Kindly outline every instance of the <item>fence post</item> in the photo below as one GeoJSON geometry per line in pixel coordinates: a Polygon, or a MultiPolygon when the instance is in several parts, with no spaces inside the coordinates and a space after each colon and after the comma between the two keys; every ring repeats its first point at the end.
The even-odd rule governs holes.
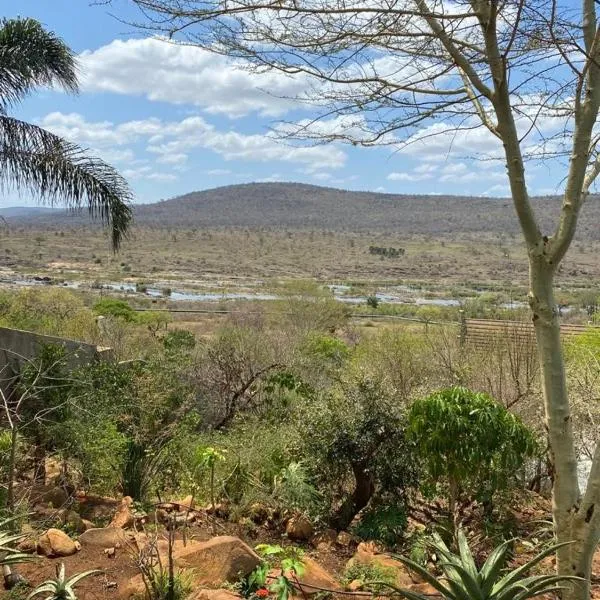
{"type": "Polygon", "coordinates": [[[467,325],[464,308],[459,310],[460,321],[459,342],[461,347],[465,346],[467,335],[467,325]]]}

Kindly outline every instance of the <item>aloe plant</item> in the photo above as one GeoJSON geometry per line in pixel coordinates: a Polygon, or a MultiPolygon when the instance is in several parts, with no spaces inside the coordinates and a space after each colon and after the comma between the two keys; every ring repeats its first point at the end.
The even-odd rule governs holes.
{"type": "Polygon", "coordinates": [[[35,588],[27,598],[29,600],[40,594],[47,594],[44,600],[77,600],[74,586],[86,577],[102,572],[98,570],[90,570],[80,573],[68,578],[66,576],[64,562],[56,567],[56,578],[45,581],[35,588]]]}
{"type": "MultiPolygon", "coordinates": [[[[444,575],[440,580],[417,563],[403,556],[393,556],[421,577],[425,582],[429,584],[446,600],[524,600],[565,589],[560,584],[569,581],[584,581],[577,577],[556,575],[541,575],[527,576],[528,572],[545,558],[566,544],[558,544],[547,548],[525,564],[511,571],[505,572],[507,553],[513,540],[507,541],[495,548],[479,570],[463,531],[459,530],[457,536],[459,553],[455,554],[448,548],[439,535],[435,535],[431,547],[440,558],[440,567],[444,575]]],[[[380,583],[392,589],[399,595],[409,600],[429,600],[428,596],[409,590],[401,588],[387,582],[380,583]]]]}

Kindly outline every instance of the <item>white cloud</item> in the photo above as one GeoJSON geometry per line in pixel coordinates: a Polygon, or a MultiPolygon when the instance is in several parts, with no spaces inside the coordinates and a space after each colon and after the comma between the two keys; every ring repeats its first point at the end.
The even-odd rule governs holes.
{"type": "MultiPolygon", "coordinates": [[[[307,173],[316,173],[326,169],[337,169],[344,165],[347,157],[345,152],[335,145],[323,146],[301,146],[282,143],[270,134],[243,134],[232,130],[220,131],[200,116],[192,116],[179,121],[164,121],[154,118],[142,121],[132,121],[116,124],[109,121],[90,122],[78,113],[65,114],[56,112],[48,114],[41,122],[42,126],[68,139],[96,149],[101,153],[114,152],[115,146],[125,146],[143,141],[147,153],[154,155],[157,163],[173,165],[176,169],[186,162],[189,154],[193,149],[211,150],[225,159],[262,162],[284,162],[302,165],[307,173]]],[[[137,178],[151,171],[133,170],[137,178]]],[[[129,148],[121,148],[131,159],[134,152],[129,148]]],[[[152,178],[166,181],[165,176],[159,173],[152,178]]]]}
{"type": "Polygon", "coordinates": [[[206,174],[210,176],[223,176],[232,174],[232,171],[228,169],[213,169],[206,171],[206,174]]]}
{"type": "Polygon", "coordinates": [[[274,117],[280,116],[298,104],[295,100],[286,99],[300,95],[307,88],[304,78],[287,76],[280,73],[252,73],[243,69],[240,63],[189,45],[181,45],[154,38],[116,40],[93,51],[85,51],[80,56],[82,67],[82,87],[84,91],[113,93],[143,96],[151,100],[199,106],[211,113],[225,114],[231,117],[238,117],[255,112],[265,116],[274,117]]]}
{"type": "Polygon", "coordinates": [[[503,172],[495,171],[488,168],[481,168],[481,164],[474,162],[469,165],[463,162],[454,162],[443,165],[436,162],[426,162],[414,168],[412,172],[393,172],[388,175],[387,179],[393,181],[405,181],[409,182],[428,181],[435,180],[444,183],[465,183],[481,181],[489,182],[495,180],[503,180],[507,177],[503,172]]]}

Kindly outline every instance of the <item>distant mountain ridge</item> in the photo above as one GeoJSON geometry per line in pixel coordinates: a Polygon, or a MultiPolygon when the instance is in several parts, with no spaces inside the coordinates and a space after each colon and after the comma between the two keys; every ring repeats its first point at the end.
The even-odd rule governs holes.
{"type": "MultiPolygon", "coordinates": [[[[519,230],[511,200],[504,198],[434,195],[405,195],[350,191],[297,183],[252,183],[220,187],[190,193],[157,203],[136,205],[133,211],[137,226],[180,229],[225,227],[349,231],[375,231],[414,234],[453,234],[470,233],[518,234],[519,230]]],[[[600,239],[600,209],[598,197],[591,197],[583,211],[578,239],[600,239]]],[[[86,214],[78,215],[52,212],[41,214],[17,215],[17,221],[32,225],[90,223],[86,214]]],[[[549,230],[560,209],[560,198],[544,197],[533,200],[544,230],[549,230]]]]}

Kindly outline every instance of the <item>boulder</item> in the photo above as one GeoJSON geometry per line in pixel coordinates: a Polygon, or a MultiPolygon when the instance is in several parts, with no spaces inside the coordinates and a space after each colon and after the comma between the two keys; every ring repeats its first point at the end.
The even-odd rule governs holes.
{"type": "MultiPolygon", "coordinates": [[[[302,560],[304,567],[304,571],[302,575],[296,576],[303,593],[307,595],[322,593],[323,590],[340,591],[341,587],[333,576],[314,560],[305,556],[302,560]]],[[[293,579],[292,573],[285,573],[288,578],[293,579]]]]}
{"type": "Polygon", "coordinates": [[[349,547],[356,543],[355,539],[352,535],[345,531],[341,531],[337,536],[336,540],[336,544],[343,547],[349,547]]]}
{"type": "Polygon", "coordinates": [[[333,529],[326,529],[316,533],[311,537],[310,542],[311,546],[318,549],[323,548],[334,545],[336,541],[337,537],[337,532],[333,529]]]}
{"type": "Polygon", "coordinates": [[[179,507],[179,510],[193,510],[195,505],[194,499],[192,495],[189,495],[183,499],[178,501],[175,501],[171,504],[173,504],[179,507]]]}
{"type": "Polygon", "coordinates": [[[363,543],[359,544],[355,555],[347,562],[347,569],[355,564],[369,565],[373,565],[394,576],[395,582],[397,586],[407,588],[416,583],[422,582],[406,568],[404,564],[386,554],[377,552],[377,546],[372,543],[363,543]]]}
{"type": "Polygon", "coordinates": [[[310,520],[303,514],[295,515],[289,519],[286,525],[286,534],[291,540],[300,541],[307,541],[312,537],[314,529],[310,520]]]}
{"type": "Polygon", "coordinates": [[[231,591],[224,589],[201,589],[190,596],[188,600],[239,600],[241,596],[231,591]]]}
{"type": "Polygon", "coordinates": [[[63,525],[67,525],[71,531],[78,533],[82,533],[86,530],[86,526],[83,520],[78,513],[72,510],[64,509],[59,512],[59,516],[60,520],[63,525]]]}
{"type": "Polygon", "coordinates": [[[132,527],[135,522],[135,517],[132,510],[133,500],[130,496],[125,496],[122,500],[118,508],[109,525],[109,527],[116,527],[124,529],[132,527]]]}
{"type": "Polygon", "coordinates": [[[138,599],[146,597],[147,592],[142,575],[137,575],[129,579],[129,580],[119,591],[119,598],[123,600],[129,600],[134,598],[138,599]]]}
{"type": "Polygon", "coordinates": [[[74,555],[77,551],[77,546],[75,543],[67,534],[60,530],[51,528],[41,535],[38,541],[37,546],[38,553],[47,557],[64,557],[74,555]]]}
{"type": "Polygon", "coordinates": [[[63,487],[50,485],[48,486],[35,486],[32,491],[30,497],[30,503],[34,505],[39,504],[51,505],[53,508],[58,509],[62,508],[68,504],[70,500],[70,495],[63,487]]]}
{"type": "Polygon", "coordinates": [[[122,546],[130,541],[130,536],[119,527],[108,527],[104,528],[92,528],[87,530],[79,536],[80,543],[84,546],[93,546],[105,548],[116,547],[117,545],[122,546]]]}
{"type": "Polygon", "coordinates": [[[193,569],[195,582],[201,585],[219,586],[226,582],[235,582],[251,573],[261,562],[260,557],[247,545],[237,537],[227,536],[218,536],[206,542],[196,543],[185,548],[176,550],[174,554],[175,564],[182,569],[193,569]]]}

